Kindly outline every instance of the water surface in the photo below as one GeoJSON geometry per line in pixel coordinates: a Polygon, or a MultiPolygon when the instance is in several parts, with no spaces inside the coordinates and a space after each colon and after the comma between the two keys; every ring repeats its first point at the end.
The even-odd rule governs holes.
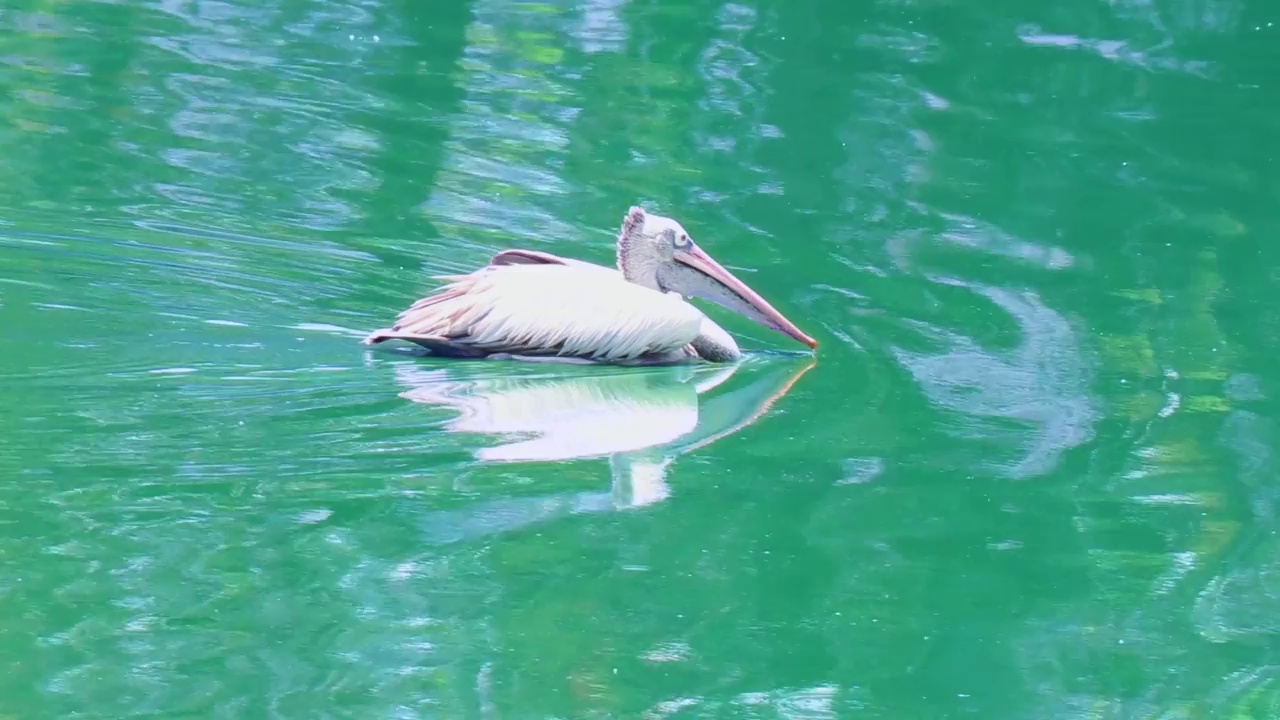
{"type": "Polygon", "coordinates": [[[17,3],[0,10],[0,378],[8,396],[0,414],[3,712],[17,717],[704,718],[1268,718],[1280,711],[1280,546],[1277,542],[1277,286],[1274,53],[1280,18],[1235,0],[1014,5],[893,1],[836,6],[810,2],[460,1],[17,3]],[[503,247],[527,247],[609,264],[618,223],[632,203],[677,217],[703,246],[822,343],[812,358],[781,336],[709,308],[750,353],[733,368],[558,368],[448,362],[359,345],[358,339],[435,285],[432,276],[469,270],[503,247]]]}

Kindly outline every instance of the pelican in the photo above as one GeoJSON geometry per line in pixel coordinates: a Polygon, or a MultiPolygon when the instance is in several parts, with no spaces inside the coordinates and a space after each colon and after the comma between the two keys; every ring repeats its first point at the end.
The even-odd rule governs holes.
{"type": "Polygon", "coordinates": [[[362,341],[370,345],[397,338],[417,344],[440,356],[618,364],[666,364],[694,359],[710,362],[733,362],[742,356],[734,339],[685,299],[692,296],[709,300],[816,349],[817,343],[694,243],[678,221],[631,206],[623,220],[616,244],[617,270],[537,251],[514,249],[497,253],[486,266],[469,274],[437,277],[449,284],[400,313],[393,327],[375,330],[362,341]]]}

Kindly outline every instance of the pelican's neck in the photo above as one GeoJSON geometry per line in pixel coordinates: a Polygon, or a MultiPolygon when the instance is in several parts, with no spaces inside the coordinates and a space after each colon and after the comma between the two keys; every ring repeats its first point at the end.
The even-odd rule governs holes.
{"type": "Polygon", "coordinates": [[[729,333],[704,315],[699,335],[690,343],[699,357],[710,362],[732,362],[741,358],[742,354],[736,342],[729,333]]]}

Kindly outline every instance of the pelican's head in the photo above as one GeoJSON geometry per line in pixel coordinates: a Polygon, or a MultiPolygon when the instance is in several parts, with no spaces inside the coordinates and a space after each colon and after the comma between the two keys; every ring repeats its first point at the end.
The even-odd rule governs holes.
{"type": "Polygon", "coordinates": [[[801,331],[766,301],[696,245],[680,223],[670,218],[645,212],[642,208],[632,207],[624,218],[617,244],[618,267],[628,281],[664,292],[675,292],[685,297],[700,297],[718,304],[814,348],[818,342],[801,331]]]}

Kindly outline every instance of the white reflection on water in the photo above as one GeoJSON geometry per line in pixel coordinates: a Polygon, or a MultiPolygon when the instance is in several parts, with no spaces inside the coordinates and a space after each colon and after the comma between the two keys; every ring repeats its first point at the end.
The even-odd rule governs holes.
{"type": "Polygon", "coordinates": [[[579,22],[570,32],[580,42],[582,51],[591,54],[605,52],[617,53],[625,49],[627,37],[627,28],[622,16],[625,0],[584,0],[581,5],[579,22]]]}
{"type": "Polygon", "coordinates": [[[584,375],[568,370],[562,373],[484,378],[468,377],[458,367],[429,369],[413,364],[398,366],[395,377],[408,389],[400,394],[407,400],[456,410],[457,416],[442,429],[481,440],[472,456],[483,462],[534,463],[608,457],[612,482],[609,490],[502,499],[479,504],[460,511],[435,512],[428,526],[443,541],[504,531],[566,513],[606,511],[646,506],[669,497],[666,470],[677,458],[737,432],[761,419],[815,363],[809,357],[801,362],[754,359],[742,364],[712,367],[681,367],[584,375]]]}

